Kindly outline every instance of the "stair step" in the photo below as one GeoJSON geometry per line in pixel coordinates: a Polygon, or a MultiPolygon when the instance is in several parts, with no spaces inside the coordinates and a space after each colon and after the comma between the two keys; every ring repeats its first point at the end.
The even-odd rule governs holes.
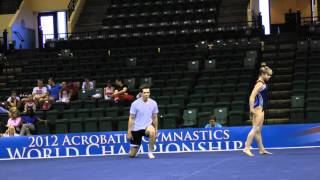
{"type": "Polygon", "coordinates": [[[267,109],[266,115],[266,119],[277,118],[289,118],[290,109],[286,108],[279,108],[275,109],[267,109]]]}
{"type": "Polygon", "coordinates": [[[269,100],[268,104],[268,108],[286,108],[290,107],[291,103],[290,99],[285,99],[287,100],[269,100]]]}
{"type": "Polygon", "coordinates": [[[95,6],[103,6],[107,4],[109,2],[98,0],[88,0],[90,1],[86,1],[86,5],[85,3],[86,7],[95,6]]]}
{"type": "MultiPolygon", "coordinates": [[[[287,118],[269,118],[271,119],[266,119],[266,123],[264,124],[285,124],[290,123],[290,120],[287,118]]],[[[252,120],[248,120],[244,123],[247,125],[252,125],[252,120]]]]}
{"type": "Polygon", "coordinates": [[[270,90],[273,91],[282,91],[291,90],[292,88],[292,83],[290,82],[286,82],[288,83],[274,83],[270,84],[270,90]]]}
{"type": "Polygon", "coordinates": [[[225,1],[222,1],[222,5],[220,6],[228,6],[235,7],[244,6],[246,7],[248,3],[248,0],[229,0],[225,1]]]}
{"type": "Polygon", "coordinates": [[[283,67],[279,68],[273,68],[274,74],[285,75],[294,73],[293,72],[293,68],[291,67],[283,67]]]}
{"type": "Polygon", "coordinates": [[[93,6],[91,7],[86,7],[82,12],[82,14],[87,14],[85,15],[89,14],[93,15],[94,14],[105,14],[105,13],[107,6],[105,8],[101,8],[101,6],[93,6]]]}
{"type": "Polygon", "coordinates": [[[285,51],[295,51],[296,47],[296,44],[280,44],[279,49],[285,51]]]}
{"type": "Polygon", "coordinates": [[[7,83],[0,83],[0,88],[6,88],[7,87],[7,83]]]}
{"type": "Polygon", "coordinates": [[[225,15],[226,16],[221,16],[219,19],[219,23],[227,23],[243,21],[245,20],[245,17],[240,16],[242,15],[233,16],[225,15]]]}
{"type": "Polygon", "coordinates": [[[265,124],[286,124],[290,123],[290,120],[287,118],[273,118],[269,119],[266,119],[267,123],[265,124]]]}
{"type": "Polygon", "coordinates": [[[274,91],[270,92],[270,95],[269,100],[279,100],[290,99],[291,97],[291,91],[274,91]]]}
{"type": "Polygon", "coordinates": [[[10,74],[7,78],[7,76],[0,76],[0,81],[2,81],[2,82],[7,80],[7,79],[9,80],[13,80],[15,76],[10,76],[10,74]]]}
{"type": "Polygon", "coordinates": [[[286,67],[291,67],[295,64],[294,63],[293,59],[287,59],[283,60],[279,60],[275,61],[277,67],[285,68],[286,67]]]}
{"type": "Polygon", "coordinates": [[[282,59],[287,58],[294,58],[295,56],[295,52],[293,51],[286,51],[284,52],[282,51],[278,53],[278,57],[282,59]]]}
{"type": "Polygon", "coordinates": [[[271,83],[277,83],[288,82],[292,82],[293,78],[293,76],[291,75],[276,75],[274,76],[273,76],[271,81],[273,82],[271,83]]]}
{"type": "Polygon", "coordinates": [[[276,51],[277,48],[275,44],[268,44],[266,45],[265,43],[264,48],[264,53],[268,53],[265,51],[271,51],[269,52],[276,51]]]}

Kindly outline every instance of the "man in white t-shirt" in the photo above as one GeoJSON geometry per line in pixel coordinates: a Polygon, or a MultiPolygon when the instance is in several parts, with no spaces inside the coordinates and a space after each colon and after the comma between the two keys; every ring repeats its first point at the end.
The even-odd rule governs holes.
{"type": "Polygon", "coordinates": [[[42,80],[37,80],[37,87],[34,87],[32,93],[33,98],[36,102],[37,103],[41,103],[46,100],[48,100],[48,93],[47,89],[44,85],[42,80]]]}
{"type": "Polygon", "coordinates": [[[130,109],[130,113],[128,125],[128,138],[131,142],[130,147],[130,157],[135,157],[137,153],[139,146],[141,145],[142,137],[145,136],[149,137],[149,147],[148,158],[153,159],[156,157],[153,155],[154,145],[156,140],[158,125],[158,119],[157,114],[159,113],[157,104],[154,100],[150,99],[150,88],[147,86],[141,86],[141,97],[133,102],[130,109]]]}

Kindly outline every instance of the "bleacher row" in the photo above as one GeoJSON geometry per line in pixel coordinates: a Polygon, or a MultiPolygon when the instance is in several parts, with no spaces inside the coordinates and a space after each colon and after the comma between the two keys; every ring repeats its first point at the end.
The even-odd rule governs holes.
{"type": "Polygon", "coordinates": [[[247,22],[239,22],[231,24],[218,24],[217,19],[219,12],[220,0],[182,0],[174,1],[170,0],[158,1],[112,1],[106,11],[105,16],[102,21],[102,26],[101,30],[94,32],[81,32],[70,35],[67,42],[64,38],[52,39],[47,42],[47,47],[56,48],[56,47],[63,48],[72,44],[72,47],[78,47],[81,41],[82,46],[102,48],[135,46],[158,45],[172,44],[195,43],[200,40],[230,37],[235,37],[237,38],[246,36],[250,37],[259,35],[259,28],[257,22],[252,22],[249,26],[247,22]]]}
{"type": "Polygon", "coordinates": [[[1,0],[0,3],[0,14],[15,14],[16,11],[19,7],[22,1],[23,0],[1,0]]]}
{"type": "Polygon", "coordinates": [[[216,23],[217,10],[218,4],[214,1],[202,0],[204,1],[171,1],[163,2],[163,5],[161,1],[140,3],[138,1],[134,2],[127,2],[123,4],[118,4],[118,1],[112,2],[110,7],[107,11],[106,17],[103,21],[103,29],[108,30],[115,29],[118,33],[123,31],[127,32],[134,29],[137,32],[143,32],[143,28],[149,30],[153,28],[159,31],[159,28],[172,29],[183,29],[189,26],[197,27],[201,28],[206,27],[213,27],[216,23]],[[167,6],[169,2],[170,6],[167,6]]]}

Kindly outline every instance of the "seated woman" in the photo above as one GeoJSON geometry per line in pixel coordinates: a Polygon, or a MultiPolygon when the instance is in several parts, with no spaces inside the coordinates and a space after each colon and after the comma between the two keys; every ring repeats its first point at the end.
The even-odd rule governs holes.
{"type": "Polygon", "coordinates": [[[104,99],[107,100],[112,100],[113,98],[114,88],[111,84],[110,82],[107,82],[105,87],[104,90],[104,99]]]}
{"type": "Polygon", "coordinates": [[[114,100],[117,104],[120,100],[121,101],[129,102],[133,100],[134,98],[133,96],[129,94],[128,86],[123,84],[122,80],[118,79],[114,82],[116,83],[116,87],[114,92],[113,94],[114,100]]]}
{"type": "Polygon", "coordinates": [[[15,129],[13,128],[8,128],[5,132],[4,134],[0,134],[0,138],[1,136],[4,137],[19,136],[15,131],[15,129]]]}
{"type": "Polygon", "coordinates": [[[6,131],[11,132],[15,132],[19,133],[21,129],[21,119],[19,111],[15,108],[13,108],[10,110],[9,117],[10,117],[7,123],[8,130],[6,131]]]}
{"type": "Polygon", "coordinates": [[[69,89],[66,82],[62,82],[62,87],[59,93],[59,98],[58,102],[60,102],[69,103],[71,99],[72,94],[72,90],[69,89]]]}

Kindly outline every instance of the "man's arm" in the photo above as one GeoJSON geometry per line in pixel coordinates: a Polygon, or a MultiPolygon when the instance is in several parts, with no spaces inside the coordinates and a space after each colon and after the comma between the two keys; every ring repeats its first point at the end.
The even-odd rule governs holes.
{"type": "Polygon", "coordinates": [[[128,139],[131,139],[132,137],[131,131],[132,131],[135,121],[135,114],[130,114],[128,122],[128,139]]]}
{"type": "Polygon", "coordinates": [[[43,124],[47,125],[48,121],[46,120],[44,120],[38,117],[36,117],[36,118],[39,123],[43,123],[43,124]]]}

